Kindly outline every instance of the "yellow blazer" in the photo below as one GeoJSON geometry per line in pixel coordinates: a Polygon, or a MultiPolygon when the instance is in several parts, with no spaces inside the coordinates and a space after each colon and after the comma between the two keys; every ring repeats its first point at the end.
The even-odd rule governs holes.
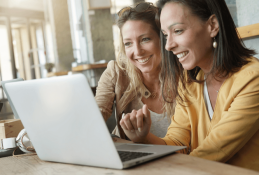
{"type": "MultiPolygon", "coordinates": [[[[204,84],[194,83],[187,85],[187,88],[190,94],[187,98],[191,102],[186,106],[182,106],[177,104],[174,116],[172,116],[171,123],[168,129],[167,135],[162,139],[169,145],[185,145],[189,147],[190,155],[211,160],[229,163],[230,164],[259,171],[259,61],[255,58],[251,58],[249,63],[242,67],[239,71],[235,73],[224,82],[219,90],[212,120],[210,120],[204,100],[203,91],[204,84]]],[[[198,80],[204,80],[204,74],[201,70],[197,77],[198,80]]],[[[184,152],[187,153],[186,149],[184,152]]]]}

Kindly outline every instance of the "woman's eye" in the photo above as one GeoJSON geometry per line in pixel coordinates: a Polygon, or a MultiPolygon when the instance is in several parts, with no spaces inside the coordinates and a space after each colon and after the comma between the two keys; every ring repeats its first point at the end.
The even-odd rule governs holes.
{"type": "Polygon", "coordinates": [[[126,42],[125,44],[124,42],[124,46],[128,47],[129,46],[132,44],[130,42],[126,42]]]}
{"type": "Polygon", "coordinates": [[[150,40],[150,38],[143,38],[142,41],[146,42],[150,40]]]}
{"type": "Polygon", "coordinates": [[[184,31],[182,30],[177,29],[173,32],[175,32],[175,34],[180,34],[184,31]]]}
{"type": "Polygon", "coordinates": [[[164,39],[167,39],[168,35],[164,33],[163,34],[164,39]]]}

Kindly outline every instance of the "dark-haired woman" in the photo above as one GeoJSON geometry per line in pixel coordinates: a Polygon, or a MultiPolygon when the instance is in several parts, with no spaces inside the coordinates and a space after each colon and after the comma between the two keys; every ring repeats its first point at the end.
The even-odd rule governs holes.
{"type": "MultiPolygon", "coordinates": [[[[120,51],[116,61],[110,61],[106,69],[102,75],[98,84],[96,96],[95,97],[98,105],[105,120],[106,120],[111,116],[114,100],[116,103],[116,114],[117,126],[112,133],[124,139],[126,138],[124,133],[119,123],[122,117],[123,113],[134,113],[141,108],[145,104],[149,107],[152,123],[151,132],[158,137],[164,137],[170,124],[170,120],[166,117],[173,114],[173,106],[168,103],[165,104],[161,95],[160,90],[161,85],[159,77],[161,69],[160,30],[154,19],[159,9],[150,3],[138,3],[135,7],[124,7],[118,14],[119,17],[117,23],[120,30],[121,37],[120,40],[120,51]]],[[[131,129],[131,132],[140,132],[142,128],[136,128],[136,130],[131,129]]]]}
{"type": "Polygon", "coordinates": [[[155,136],[148,131],[151,121],[150,122],[149,113],[145,105],[142,110],[139,110],[135,120],[127,116],[120,122],[129,138],[135,142],[147,143],[151,144],[184,145],[190,148],[184,152],[194,156],[216,161],[225,162],[230,164],[255,170],[259,170],[259,63],[257,58],[252,57],[255,52],[244,47],[238,36],[235,26],[224,0],[159,0],[157,4],[161,10],[160,14],[161,29],[165,37],[165,46],[164,57],[162,65],[163,84],[162,88],[164,97],[166,97],[168,87],[172,87],[172,97],[177,99],[177,105],[166,136],[162,139],[155,136]],[[142,135],[128,132],[131,128],[128,121],[135,127],[143,127],[142,135]],[[143,120],[143,126],[138,126],[137,120],[143,120]]]}

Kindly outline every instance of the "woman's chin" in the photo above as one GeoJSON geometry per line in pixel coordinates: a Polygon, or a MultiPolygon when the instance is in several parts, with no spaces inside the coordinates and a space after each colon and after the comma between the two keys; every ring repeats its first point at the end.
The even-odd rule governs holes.
{"type": "Polygon", "coordinates": [[[150,69],[138,69],[143,73],[150,73],[151,72],[150,69]]]}
{"type": "Polygon", "coordinates": [[[195,68],[197,66],[195,66],[191,64],[182,64],[182,66],[184,69],[185,70],[191,70],[195,68]]]}

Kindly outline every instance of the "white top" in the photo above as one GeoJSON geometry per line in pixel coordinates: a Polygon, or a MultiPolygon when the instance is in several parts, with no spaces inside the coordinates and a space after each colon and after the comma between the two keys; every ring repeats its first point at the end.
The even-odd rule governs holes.
{"type": "Polygon", "coordinates": [[[204,99],[207,110],[210,117],[210,119],[212,119],[214,111],[213,110],[210,100],[207,88],[206,81],[204,81],[204,92],[203,90],[204,95],[204,99]]]}
{"type": "MultiPolygon", "coordinates": [[[[162,137],[161,138],[165,137],[166,133],[167,133],[167,129],[172,121],[168,120],[167,115],[162,114],[158,114],[150,110],[149,110],[150,112],[152,124],[151,125],[150,132],[158,137],[162,137]]],[[[144,104],[143,103],[141,100],[141,98],[136,98],[128,104],[124,111],[125,114],[130,113],[131,113],[133,109],[137,110],[142,108],[144,104]]]]}

